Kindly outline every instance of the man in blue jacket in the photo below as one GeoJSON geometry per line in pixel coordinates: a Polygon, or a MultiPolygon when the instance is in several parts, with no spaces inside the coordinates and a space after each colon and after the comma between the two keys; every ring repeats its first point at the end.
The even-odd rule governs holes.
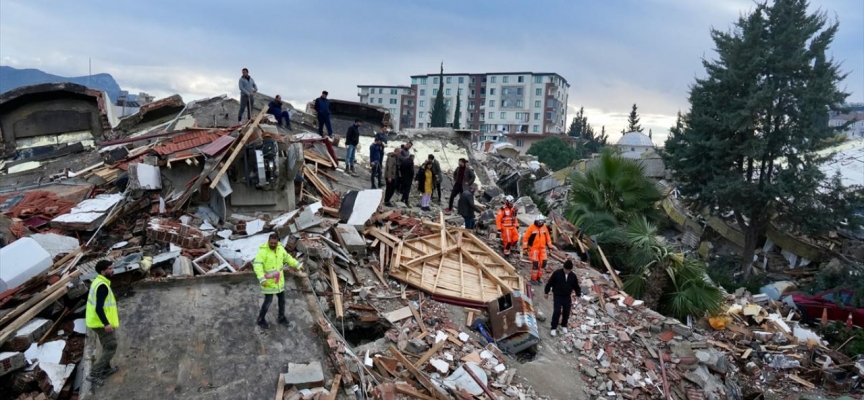
{"type": "Polygon", "coordinates": [[[380,137],[375,136],[374,142],[370,147],[371,178],[371,188],[376,189],[382,187],[382,167],[384,151],[384,146],[380,137]],[[377,186],[376,183],[376,176],[377,178],[377,186]]]}
{"type": "Polygon", "coordinates": [[[253,96],[258,90],[256,83],[251,77],[247,68],[243,68],[241,77],[239,80],[239,89],[241,93],[240,102],[240,110],[238,116],[238,123],[241,122],[244,111],[247,111],[247,119],[251,119],[252,105],[253,96]]]}
{"type": "Polygon", "coordinates": [[[290,115],[288,111],[282,109],[282,104],[281,96],[277,94],[274,100],[270,101],[268,105],[268,113],[275,116],[279,125],[282,125],[284,120],[286,129],[292,130],[291,126],[290,115]]]}
{"type": "Polygon", "coordinates": [[[327,91],[323,91],[321,96],[314,101],[314,108],[317,114],[318,126],[318,132],[323,138],[323,129],[326,124],[328,135],[331,140],[333,139],[333,132],[330,117],[330,110],[329,106],[328,93],[327,91]]]}

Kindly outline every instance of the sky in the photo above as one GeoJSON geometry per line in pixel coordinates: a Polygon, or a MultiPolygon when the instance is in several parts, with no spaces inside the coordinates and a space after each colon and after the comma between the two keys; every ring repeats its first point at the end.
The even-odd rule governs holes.
{"type": "MultiPolygon", "coordinates": [[[[662,142],[678,111],[688,110],[687,92],[696,77],[705,76],[701,59],[715,57],[709,29],[729,30],[741,13],[755,8],[751,0],[613,0],[609,1],[539,0],[532,1],[376,0],[285,1],[264,3],[212,0],[87,1],[1,0],[0,5],[0,64],[20,68],[35,68],[62,76],[79,76],[88,74],[88,60],[92,60],[92,73],[111,73],[123,89],[136,93],[143,90],[159,98],[179,92],[188,101],[224,94],[239,98],[237,83],[242,67],[248,67],[262,94],[277,95],[299,107],[328,89],[332,98],[358,101],[356,85],[410,85],[410,75],[434,73],[443,61],[445,72],[528,71],[560,73],[570,84],[568,119],[583,105],[589,122],[598,129],[603,124],[613,140],[619,137],[633,103],[637,103],[644,131],[653,130],[655,142],[662,142]]],[[[849,75],[841,85],[850,93],[849,102],[864,102],[864,0],[811,0],[810,9],[823,11],[841,23],[839,32],[829,52],[849,75]]]]}

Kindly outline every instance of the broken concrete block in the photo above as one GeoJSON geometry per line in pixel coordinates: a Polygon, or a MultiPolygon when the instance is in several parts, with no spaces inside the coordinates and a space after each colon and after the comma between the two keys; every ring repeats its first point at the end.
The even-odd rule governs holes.
{"type": "Polygon", "coordinates": [[[174,276],[193,276],[193,268],[192,261],[188,258],[184,256],[180,256],[175,259],[173,263],[173,272],[172,272],[174,276]]]}
{"type": "Polygon", "coordinates": [[[366,256],[367,243],[363,236],[362,237],[353,225],[345,224],[339,224],[334,227],[334,232],[338,237],[339,242],[343,245],[345,250],[356,258],[361,258],[366,256]]]}
{"type": "Polygon", "coordinates": [[[106,217],[109,211],[119,202],[123,199],[123,194],[102,194],[90,199],[85,200],[73,207],[69,213],[61,215],[53,219],[50,224],[52,228],[71,230],[78,230],[91,231],[96,229],[106,217]]]}
{"type": "Polygon", "coordinates": [[[45,362],[40,362],[36,367],[35,371],[40,389],[51,398],[57,398],[68,380],[71,376],[76,366],[75,364],[61,364],[45,362]]]}
{"type": "Polygon", "coordinates": [[[713,371],[725,375],[728,370],[728,361],[724,354],[712,348],[713,349],[699,350],[695,351],[695,357],[703,364],[713,371]]]}
{"type": "Polygon", "coordinates": [[[19,286],[31,278],[42,273],[53,265],[51,254],[41,247],[37,241],[28,237],[24,237],[0,249],[0,256],[3,266],[0,270],[0,293],[19,286]]]}
{"type": "Polygon", "coordinates": [[[18,369],[22,368],[27,365],[25,357],[23,353],[19,352],[4,352],[0,354],[0,376],[3,376],[9,373],[18,369]]]}
{"type": "Polygon", "coordinates": [[[52,323],[51,321],[43,318],[35,318],[20,328],[8,343],[9,348],[16,351],[23,351],[29,348],[31,344],[39,340],[49,329],[52,323]]]}
{"type": "Polygon", "coordinates": [[[176,221],[168,219],[153,218],[148,221],[147,233],[147,237],[152,240],[163,242],[172,243],[184,248],[190,249],[203,248],[209,240],[209,236],[194,227],[183,225],[176,221]]]}
{"type": "Polygon", "coordinates": [[[140,163],[130,163],[128,167],[129,187],[130,190],[158,190],[162,188],[161,182],[162,183],[160,171],[158,166],[140,163]]]}
{"type": "Polygon", "coordinates": [[[446,361],[434,358],[429,360],[429,362],[438,372],[443,374],[448,372],[449,370],[449,365],[446,361]]]}
{"type": "Polygon", "coordinates": [[[324,384],[324,374],[320,361],[315,361],[308,364],[299,364],[289,363],[288,373],[283,374],[287,386],[295,385],[298,389],[305,389],[319,387],[324,384]]]}
{"type": "Polygon", "coordinates": [[[366,223],[378,209],[383,201],[384,191],[380,189],[368,189],[370,190],[350,191],[343,196],[339,209],[339,214],[342,222],[359,227],[363,227],[366,223]]]}
{"type": "Polygon", "coordinates": [[[61,255],[70,253],[79,247],[79,243],[78,239],[69,236],[61,235],[54,233],[45,233],[43,234],[36,234],[29,237],[35,240],[44,249],[50,254],[52,258],[61,255]]]}
{"type": "Polygon", "coordinates": [[[405,350],[408,352],[419,355],[424,354],[430,347],[425,341],[414,338],[408,341],[405,350]]]}

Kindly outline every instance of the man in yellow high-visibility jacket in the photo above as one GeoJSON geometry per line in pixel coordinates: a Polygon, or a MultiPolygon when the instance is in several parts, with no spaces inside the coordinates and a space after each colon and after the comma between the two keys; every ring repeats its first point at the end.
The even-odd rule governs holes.
{"type": "Polygon", "coordinates": [[[106,377],[117,372],[119,368],[110,366],[110,362],[115,354],[117,346],[116,331],[119,326],[119,321],[116,302],[113,292],[110,287],[111,283],[108,279],[114,273],[112,261],[102,260],[96,264],[95,269],[98,274],[91,285],[86,306],[85,322],[86,326],[94,331],[97,335],[102,348],[101,354],[96,362],[92,366],[87,380],[98,386],[103,385],[106,377]]]}
{"type": "Polygon", "coordinates": [[[285,299],[284,295],[285,283],[282,270],[286,264],[296,270],[302,270],[302,264],[294,259],[284,248],[279,241],[278,233],[271,234],[267,243],[261,245],[253,263],[253,268],[260,283],[262,292],[265,298],[259,313],[257,324],[264,329],[270,329],[265,317],[274,295],[277,297],[278,311],[278,323],[286,326],[290,325],[285,315],[285,299]]]}

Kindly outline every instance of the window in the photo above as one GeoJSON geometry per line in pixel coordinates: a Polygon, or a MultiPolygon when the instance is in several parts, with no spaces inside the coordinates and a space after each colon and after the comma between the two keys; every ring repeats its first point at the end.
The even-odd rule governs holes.
{"type": "Polygon", "coordinates": [[[476,84],[476,78],[472,78],[471,77],[470,82],[472,85],[476,84]]]}
{"type": "Polygon", "coordinates": [[[551,112],[547,112],[546,115],[546,119],[548,120],[552,120],[552,114],[551,112]]]}
{"type": "Polygon", "coordinates": [[[521,88],[517,88],[516,90],[516,94],[518,95],[522,95],[523,93],[523,89],[521,88]]]}
{"type": "Polygon", "coordinates": [[[631,147],[630,151],[633,152],[635,151],[635,148],[633,147],[631,147]]]}
{"type": "Polygon", "coordinates": [[[391,89],[391,95],[397,95],[398,93],[398,89],[391,89]]]}
{"type": "Polygon", "coordinates": [[[489,112],[488,115],[488,119],[490,120],[494,119],[494,112],[489,112]]]}
{"type": "Polygon", "coordinates": [[[438,92],[438,89],[433,89],[432,94],[433,96],[437,96],[438,92]]]}
{"type": "Polygon", "coordinates": [[[419,103],[419,107],[425,107],[426,103],[426,101],[424,100],[420,100],[419,103]]]}
{"type": "Polygon", "coordinates": [[[374,104],[375,102],[375,98],[371,98],[370,96],[369,104],[374,104]]]}
{"type": "Polygon", "coordinates": [[[463,94],[463,90],[465,89],[459,88],[457,90],[457,95],[461,95],[463,94]]]}
{"type": "Polygon", "coordinates": [[[426,114],[422,111],[421,110],[418,114],[418,118],[422,118],[420,119],[424,118],[424,114],[426,114]]]}
{"type": "Polygon", "coordinates": [[[534,113],[534,120],[540,120],[541,118],[540,113],[534,113]]]}
{"type": "Polygon", "coordinates": [[[379,88],[378,90],[378,94],[383,94],[383,90],[384,90],[383,88],[379,88]]]}
{"type": "Polygon", "coordinates": [[[433,84],[437,84],[439,83],[439,79],[438,77],[434,77],[433,80],[433,84]]]}
{"type": "Polygon", "coordinates": [[[451,99],[450,101],[449,99],[445,101],[446,106],[448,106],[448,108],[451,104],[451,99]]]}
{"type": "Polygon", "coordinates": [[[518,76],[517,80],[519,84],[524,82],[524,76],[518,76]]]}
{"type": "Polygon", "coordinates": [[[470,96],[472,99],[475,95],[475,91],[473,88],[470,92],[470,96]]]}
{"type": "Polygon", "coordinates": [[[510,94],[509,93],[509,89],[507,88],[502,88],[502,96],[510,94]]]}
{"type": "Polygon", "coordinates": [[[490,83],[496,83],[496,77],[494,76],[493,75],[490,79],[490,83]]]}
{"type": "Polygon", "coordinates": [[[445,89],[445,95],[450,96],[451,94],[451,89],[449,88],[447,89],[445,89]]]}
{"type": "Polygon", "coordinates": [[[420,89],[419,94],[421,96],[425,96],[425,89],[420,89]]]}
{"type": "Polygon", "coordinates": [[[532,130],[535,133],[539,133],[539,125],[533,125],[532,130]]]}
{"type": "Polygon", "coordinates": [[[378,98],[378,103],[381,104],[383,103],[383,98],[378,98]]]}
{"type": "Polygon", "coordinates": [[[538,76],[534,77],[534,83],[538,84],[541,83],[542,83],[542,78],[541,76],[538,76]]]}
{"type": "Polygon", "coordinates": [[[489,95],[495,95],[495,88],[490,88],[489,91],[489,95]]]}
{"type": "Polygon", "coordinates": [[[418,126],[418,128],[422,128],[424,127],[424,123],[419,123],[418,126]]]}
{"type": "Polygon", "coordinates": [[[407,100],[407,106],[412,106],[413,104],[413,100],[407,100]]]}
{"type": "Polygon", "coordinates": [[[421,78],[420,79],[420,84],[422,85],[426,85],[427,83],[427,78],[425,77],[421,78]]]}
{"type": "Polygon", "coordinates": [[[481,88],[481,97],[486,95],[486,90],[485,88],[481,88]]]}
{"type": "Polygon", "coordinates": [[[470,110],[476,109],[475,108],[475,104],[473,103],[469,103],[468,108],[470,110]]]}
{"type": "Polygon", "coordinates": [[[474,115],[473,113],[469,113],[468,116],[468,121],[473,121],[474,119],[474,115]]]}
{"type": "Polygon", "coordinates": [[[507,83],[509,82],[509,78],[508,76],[504,76],[503,78],[502,76],[502,83],[507,83]]]}
{"type": "Polygon", "coordinates": [[[506,116],[506,112],[500,112],[500,118],[502,119],[504,119],[508,118],[506,116]]]}
{"type": "Polygon", "coordinates": [[[535,96],[541,96],[542,94],[542,90],[541,88],[537,88],[536,90],[535,88],[535,96]]]}
{"type": "Polygon", "coordinates": [[[540,100],[536,100],[534,103],[534,108],[541,108],[541,102],[540,100]]]}
{"type": "Polygon", "coordinates": [[[516,146],[522,148],[520,147],[524,147],[524,140],[522,139],[517,139],[517,141],[516,146]]]}
{"type": "Polygon", "coordinates": [[[523,101],[521,100],[517,100],[516,103],[516,107],[519,108],[523,107],[523,101]]]}
{"type": "Polygon", "coordinates": [[[396,114],[396,109],[394,108],[390,108],[389,110],[391,115],[396,114]]]}
{"type": "Polygon", "coordinates": [[[416,84],[418,83],[418,79],[416,78],[412,78],[412,84],[416,84]]]}
{"type": "Polygon", "coordinates": [[[458,79],[458,83],[461,84],[465,83],[464,82],[464,77],[459,77],[458,79]]]}
{"type": "Polygon", "coordinates": [[[391,99],[390,100],[390,104],[397,104],[397,99],[393,98],[391,99]]]}
{"type": "Polygon", "coordinates": [[[508,100],[502,100],[501,105],[502,108],[510,106],[509,105],[509,104],[508,100]]]}
{"type": "Polygon", "coordinates": [[[495,107],[495,100],[489,100],[489,107],[495,107]]]}
{"type": "Polygon", "coordinates": [[[446,77],[446,84],[451,84],[452,82],[452,77],[446,77]]]}

